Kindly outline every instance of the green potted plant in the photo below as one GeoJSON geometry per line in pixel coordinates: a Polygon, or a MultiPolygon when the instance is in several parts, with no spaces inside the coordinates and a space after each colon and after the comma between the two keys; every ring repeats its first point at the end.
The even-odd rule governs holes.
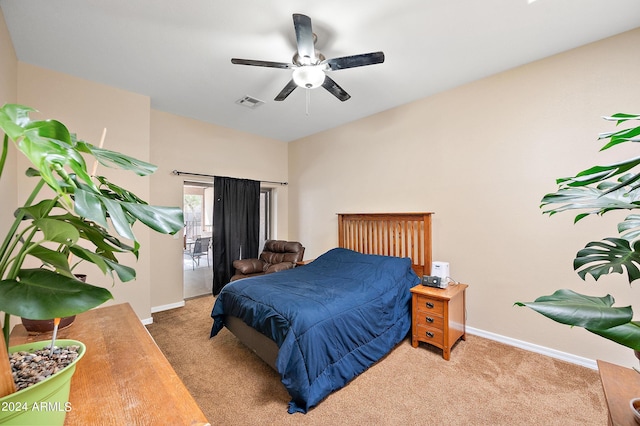
{"type": "MultiPolygon", "coordinates": [[[[591,167],[571,177],[557,179],[558,190],[543,197],[541,207],[550,216],[560,212],[578,210],[574,223],[590,215],[603,215],[611,211],[640,209],[640,172],[637,168],[640,163],[640,157],[635,157],[609,165],[591,167]]],[[[539,297],[533,302],[515,302],[520,306],[526,306],[559,323],[582,327],[591,332],[634,350],[637,356],[640,349],[640,322],[633,320],[632,306],[614,307],[615,299],[609,294],[603,297],[588,296],[566,289],[561,289],[551,295],[539,297]]],[[[596,281],[603,275],[614,273],[626,273],[629,284],[640,278],[640,214],[629,214],[617,227],[619,236],[605,238],[601,241],[591,242],[578,252],[573,262],[574,269],[583,280],[590,274],[596,281]]],[[[640,142],[640,125],[621,130],[599,134],[598,140],[608,140],[601,151],[629,142],[640,142]]],[[[640,115],[618,113],[605,119],[619,124],[640,120],[640,115]]]]}
{"type": "MultiPolygon", "coordinates": [[[[129,191],[111,182],[103,176],[94,176],[88,169],[88,163],[131,171],[140,176],[149,175],[157,169],[154,165],[78,140],[60,121],[50,120],[32,121],[29,116],[33,108],[8,103],[0,109],[0,130],[5,133],[0,154],[0,180],[5,166],[10,142],[30,160],[31,166],[25,173],[34,180],[33,189],[24,205],[16,209],[14,220],[0,245],[0,310],[5,313],[2,346],[8,345],[11,315],[34,319],[51,319],[75,315],[94,308],[113,297],[107,289],[77,280],[72,271],[77,262],[86,262],[96,265],[103,273],[124,282],[135,279],[135,269],[119,263],[117,255],[131,253],[137,258],[140,245],[132,230],[133,223],[139,222],[160,233],[174,234],[184,226],[181,208],[151,206],[129,191]],[[24,267],[29,258],[36,260],[27,262],[38,266],[24,267]]],[[[9,359],[1,359],[0,370],[9,368],[9,359]]]]}

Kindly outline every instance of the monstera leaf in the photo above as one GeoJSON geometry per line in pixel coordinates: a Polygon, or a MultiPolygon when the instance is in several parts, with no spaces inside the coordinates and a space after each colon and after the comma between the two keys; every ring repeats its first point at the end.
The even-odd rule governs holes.
{"type": "Polygon", "coordinates": [[[515,302],[519,306],[525,306],[557,322],[573,326],[580,326],[591,332],[636,350],[640,350],[640,324],[632,321],[633,312],[631,307],[614,307],[615,300],[612,296],[596,297],[583,295],[567,289],[561,289],[548,296],[539,297],[533,302],[515,302]]]}
{"type": "MultiPolygon", "coordinates": [[[[584,186],[603,181],[625,173],[639,165],[640,165],[640,157],[637,157],[606,166],[595,166],[581,172],[574,177],[557,179],[557,183],[575,187],[584,186]]],[[[628,174],[619,184],[620,187],[631,184],[640,178],[640,174],[628,174]]],[[[612,191],[619,188],[613,187],[612,191]]]]}
{"type": "Polygon", "coordinates": [[[612,273],[624,273],[625,268],[630,283],[640,278],[640,269],[637,268],[640,263],[640,241],[637,241],[631,246],[628,240],[617,238],[605,238],[603,241],[590,243],[583,249],[578,252],[574,262],[574,268],[583,280],[588,274],[597,280],[600,276],[612,273]]]}
{"type": "MultiPolygon", "coordinates": [[[[544,209],[542,213],[551,215],[576,209],[575,223],[590,215],[601,216],[612,210],[634,210],[640,208],[640,174],[637,169],[640,164],[640,157],[636,156],[607,165],[597,165],[584,170],[571,177],[557,179],[558,190],[543,197],[540,207],[544,209]]],[[[565,324],[583,327],[593,333],[640,352],[640,322],[632,321],[633,313],[631,307],[613,307],[614,299],[608,295],[602,298],[581,295],[570,290],[559,290],[549,296],[543,296],[529,303],[516,302],[516,305],[528,307],[555,321],[565,324]]],[[[631,214],[618,224],[617,230],[621,238],[609,237],[597,242],[591,242],[578,252],[574,261],[574,269],[583,280],[590,274],[596,281],[603,275],[615,273],[626,274],[630,284],[640,278],[640,215],[631,214]]],[[[598,140],[609,140],[600,150],[606,150],[623,143],[640,143],[640,125],[624,129],[599,134],[598,140]]],[[[619,124],[640,119],[640,115],[619,113],[603,119],[619,124]]]]}
{"type": "Polygon", "coordinates": [[[577,222],[587,216],[593,214],[597,214],[601,215],[611,210],[630,209],[640,208],[640,194],[634,194],[631,196],[626,192],[621,190],[612,192],[606,187],[601,186],[596,188],[588,187],[566,187],[560,188],[557,192],[545,195],[541,201],[541,208],[546,208],[550,205],[560,205],[554,208],[549,208],[543,211],[544,214],[554,215],[554,214],[570,210],[587,210],[576,215],[574,222],[577,222]]]}
{"type": "Polygon", "coordinates": [[[34,109],[20,105],[6,104],[0,108],[0,134],[4,133],[0,147],[0,178],[8,159],[9,141],[31,162],[25,174],[34,180],[34,187],[22,206],[17,208],[13,223],[7,226],[8,232],[0,241],[0,310],[6,314],[3,329],[6,344],[9,340],[10,313],[32,319],[48,319],[80,313],[99,305],[112,297],[108,290],[78,281],[73,275],[73,267],[81,261],[96,265],[104,274],[117,275],[121,281],[132,281],[136,276],[134,268],[120,264],[116,256],[119,253],[132,253],[137,259],[140,245],[133,232],[136,222],[162,234],[176,234],[184,225],[181,207],[152,206],[129,191],[95,174],[95,168],[89,173],[87,162],[132,172],[140,176],[146,176],[157,170],[156,166],[120,153],[97,147],[77,139],[62,122],[54,120],[32,121],[28,116],[34,109]],[[40,260],[42,267],[38,269],[23,269],[23,264],[27,258],[40,260]],[[38,202],[46,185],[53,191],[53,197],[38,202]],[[120,238],[128,240],[128,244],[123,243],[120,238]]]}
{"type": "Polygon", "coordinates": [[[621,237],[629,241],[634,241],[640,237],[640,215],[634,214],[627,216],[624,221],[618,224],[618,232],[620,233],[621,237]]]}
{"type": "Polygon", "coordinates": [[[108,290],[44,269],[26,269],[20,270],[17,279],[9,279],[0,281],[0,310],[8,313],[26,318],[42,320],[70,316],[83,312],[100,305],[113,297],[108,290]]]}
{"type": "Polygon", "coordinates": [[[26,219],[32,219],[32,225],[26,229],[35,229],[41,232],[37,243],[27,243],[28,249],[26,253],[39,259],[43,265],[48,266],[56,271],[69,277],[73,277],[72,267],[69,263],[71,253],[78,259],[87,261],[99,267],[104,274],[116,272],[120,280],[124,282],[133,280],[136,276],[135,269],[120,264],[115,254],[119,253],[130,252],[138,257],[139,243],[132,246],[123,243],[115,237],[109,234],[108,229],[82,218],[68,213],[57,215],[51,214],[51,206],[61,208],[60,204],[56,200],[46,199],[34,205],[18,209],[26,219]],[[60,244],[57,250],[40,245],[46,241],[60,244]],[[80,244],[79,239],[92,244],[94,248],[90,249],[80,244]]]}

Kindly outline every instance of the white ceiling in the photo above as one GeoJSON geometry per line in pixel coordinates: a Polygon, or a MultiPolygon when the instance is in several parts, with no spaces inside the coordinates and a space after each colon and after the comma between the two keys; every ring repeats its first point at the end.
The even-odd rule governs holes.
{"type": "Polygon", "coordinates": [[[288,142],[515,67],[635,28],[640,27],[640,0],[367,0],[273,0],[0,0],[2,10],[19,60],[151,97],[152,108],[288,142]],[[308,115],[306,89],[296,89],[283,103],[272,100],[291,78],[291,70],[235,65],[229,61],[233,57],[290,63],[296,49],[292,13],[309,15],[318,38],[316,48],[329,58],[383,50],[387,60],[382,64],[329,72],[331,77],[353,97],[342,103],[322,88],[309,91],[308,115]],[[246,94],[266,102],[254,111],[234,103],[246,94]]]}

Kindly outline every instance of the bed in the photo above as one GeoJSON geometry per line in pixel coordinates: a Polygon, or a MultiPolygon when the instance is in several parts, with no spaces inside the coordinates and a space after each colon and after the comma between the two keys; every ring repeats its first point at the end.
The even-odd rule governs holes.
{"type": "Polygon", "coordinates": [[[242,279],[226,285],[216,299],[211,315],[214,321],[211,333],[212,338],[225,326],[280,374],[281,380],[291,397],[288,413],[306,412],[332,392],[341,388],[387,354],[407,336],[411,326],[410,303],[410,288],[420,282],[418,277],[431,271],[431,213],[379,213],[375,214],[338,214],[338,245],[306,265],[274,274],[242,279]]]}

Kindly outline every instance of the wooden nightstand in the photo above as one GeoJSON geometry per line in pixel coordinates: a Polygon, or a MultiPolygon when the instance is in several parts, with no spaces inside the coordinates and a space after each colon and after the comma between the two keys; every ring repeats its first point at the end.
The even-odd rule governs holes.
{"type": "Polygon", "coordinates": [[[420,341],[433,345],[442,349],[444,359],[449,361],[451,348],[459,339],[466,340],[465,321],[465,291],[468,285],[464,284],[450,284],[447,288],[443,289],[419,285],[412,288],[412,346],[417,348],[420,341]]]}

